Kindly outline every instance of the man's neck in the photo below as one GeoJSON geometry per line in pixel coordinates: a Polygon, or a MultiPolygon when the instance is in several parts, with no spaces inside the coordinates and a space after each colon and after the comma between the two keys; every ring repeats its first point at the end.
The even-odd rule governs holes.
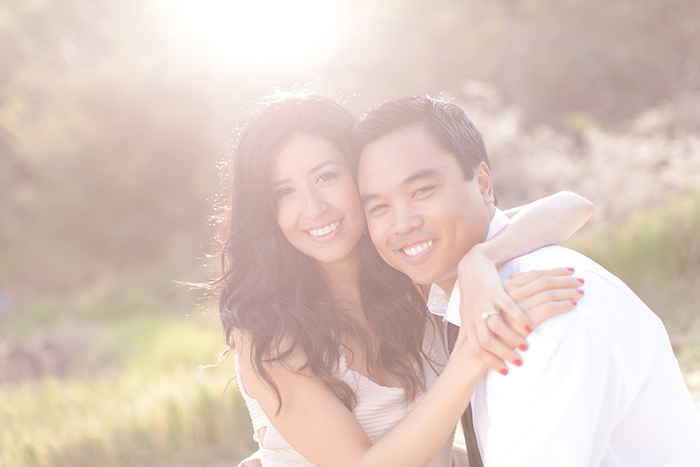
{"type": "MultiPolygon", "coordinates": [[[[458,268],[456,264],[455,269],[455,275],[446,280],[435,282],[448,296],[451,295],[453,289],[458,277],[456,272],[458,268]]],[[[487,206],[489,211],[489,218],[491,222],[497,209],[491,204],[487,206]]],[[[493,234],[489,236],[487,232],[487,237],[482,241],[484,242],[488,240],[493,234]]],[[[460,260],[469,252],[465,252],[459,258],[460,260]]]]}
{"type": "Polygon", "coordinates": [[[450,296],[457,278],[457,276],[455,276],[448,279],[436,283],[445,293],[448,296],[450,296]]]}

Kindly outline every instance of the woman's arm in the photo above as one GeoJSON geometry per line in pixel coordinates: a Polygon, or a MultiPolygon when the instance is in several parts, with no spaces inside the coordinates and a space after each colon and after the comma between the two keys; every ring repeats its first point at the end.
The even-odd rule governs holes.
{"type": "MultiPolygon", "coordinates": [[[[472,394],[487,368],[474,355],[469,346],[457,343],[447,364],[435,383],[416,407],[383,438],[372,444],[352,413],[345,407],[329,387],[304,366],[305,360],[299,351],[283,361],[265,365],[278,388],[283,402],[281,409],[277,414],[278,402],[272,390],[256,374],[250,365],[250,341],[242,333],[234,333],[234,342],[238,351],[238,371],[249,395],[256,399],[271,422],[287,442],[315,466],[425,466],[432,460],[451,434],[459,418],[469,403],[472,394]]],[[[573,299],[581,296],[571,286],[576,287],[568,270],[562,268],[514,275],[503,284],[533,322],[538,323],[546,318],[569,310],[575,306],[573,299]]]]}
{"type": "Polygon", "coordinates": [[[272,390],[254,372],[249,359],[249,341],[242,335],[235,344],[239,352],[238,370],[247,392],[256,399],[271,422],[286,441],[312,464],[320,467],[329,466],[425,466],[433,459],[450,435],[469,402],[471,395],[487,368],[471,355],[468,346],[456,347],[445,369],[420,403],[382,439],[373,444],[369,439],[351,412],[342,403],[329,386],[303,367],[305,359],[298,353],[282,362],[269,363],[266,368],[279,390],[282,401],[281,410],[277,414],[278,402],[272,390]]]}
{"type": "Polygon", "coordinates": [[[503,212],[511,219],[509,224],[490,240],[482,244],[482,252],[497,267],[514,258],[533,251],[542,247],[559,243],[565,241],[581,228],[591,217],[595,211],[594,204],[577,194],[569,191],[562,191],[523,206],[513,208],[503,212]]]}
{"type": "Polygon", "coordinates": [[[461,330],[458,340],[466,339],[471,347],[473,352],[493,369],[499,371],[505,368],[504,360],[514,362],[520,358],[512,349],[517,347],[524,351],[528,346],[524,340],[536,324],[526,316],[504,290],[496,269],[509,260],[539,248],[566,240],[589,220],[595,209],[591,202],[574,193],[565,191],[506,212],[512,219],[499,233],[487,241],[477,245],[460,261],[458,272],[461,300],[460,310],[461,330]],[[485,321],[482,317],[482,313],[494,310],[503,312],[485,321]]]}

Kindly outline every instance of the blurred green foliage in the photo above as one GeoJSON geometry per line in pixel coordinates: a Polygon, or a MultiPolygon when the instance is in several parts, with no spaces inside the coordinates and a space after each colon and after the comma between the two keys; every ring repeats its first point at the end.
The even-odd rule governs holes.
{"type": "Polygon", "coordinates": [[[647,279],[654,279],[658,281],[669,281],[684,277],[694,277],[700,270],[700,195],[691,193],[686,196],[669,200],[663,207],[634,213],[625,222],[618,225],[599,227],[597,231],[590,233],[577,242],[577,249],[591,256],[606,267],[632,283],[647,279]]]}

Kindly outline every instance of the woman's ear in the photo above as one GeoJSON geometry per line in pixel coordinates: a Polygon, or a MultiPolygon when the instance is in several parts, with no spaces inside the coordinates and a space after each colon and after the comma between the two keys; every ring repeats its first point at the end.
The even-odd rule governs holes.
{"type": "Polygon", "coordinates": [[[475,169],[474,177],[476,178],[482,197],[484,204],[494,204],[495,200],[493,183],[488,165],[484,162],[481,162],[475,169]]]}

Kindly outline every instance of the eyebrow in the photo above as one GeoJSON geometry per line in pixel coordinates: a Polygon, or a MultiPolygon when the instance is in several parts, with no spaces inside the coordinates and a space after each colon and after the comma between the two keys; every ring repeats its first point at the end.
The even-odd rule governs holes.
{"type": "MultiPolygon", "coordinates": [[[[332,160],[326,160],[309,169],[306,173],[311,174],[321,169],[327,165],[331,164],[335,164],[340,165],[338,161],[332,160]]],[[[273,187],[285,184],[291,182],[291,179],[284,179],[280,180],[272,181],[271,184],[273,187]]]]}
{"type": "MultiPolygon", "coordinates": [[[[425,169],[420,169],[409,176],[399,184],[400,187],[404,187],[418,180],[442,175],[442,172],[436,169],[432,168],[423,168],[425,169]]],[[[363,205],[374,199],[380,197],[380,194],[376,193],[367,193],[361,196],[361,201],[363,205]]]]}
{"type": "Polygon", "coordinates": [[[436,169],[432,168],[424,168],[426,169],[421,169],[411,175],[404,180],[400,185],[402,186],[406,186],[417,180],[423,179],[424,178],[428,178],[437,176],[442,175],[442,172],[436,169]]]}

